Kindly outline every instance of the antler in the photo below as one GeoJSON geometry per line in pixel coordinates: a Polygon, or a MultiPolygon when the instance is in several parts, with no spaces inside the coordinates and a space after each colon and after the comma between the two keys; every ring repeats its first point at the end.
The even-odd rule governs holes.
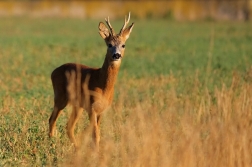
{"type": "Polygon", "coordinates": [[[105,17],[105,20],[111,32],[111,36],[112,34],[114,37],[115,33],[111,25],[109,19],[109,15],[106,19],[105,17]]]}
{"type": "Polygon", "coordinates": [[[130,18],[130,13],[129,11],[128,18],[126,21],[126,15],[125,17],[125,21],[123,26],[122,29],[121,29],[119,34],[121,35],[123,31],[124,31],[126,27],[129,22],[130,18]]]}

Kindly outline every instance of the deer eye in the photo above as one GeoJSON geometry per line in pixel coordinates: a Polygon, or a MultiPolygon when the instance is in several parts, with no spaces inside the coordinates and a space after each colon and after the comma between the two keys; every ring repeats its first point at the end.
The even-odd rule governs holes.
{"type": "Polygon", "coordinates": [[[123,43],[122,48],[125,48],[125,45],[123,43]]]}
{"type": "Polygon", "coordinates": [[[111,48],[112,46],[112,44],[108,44],[108,47],[111,48]]]}

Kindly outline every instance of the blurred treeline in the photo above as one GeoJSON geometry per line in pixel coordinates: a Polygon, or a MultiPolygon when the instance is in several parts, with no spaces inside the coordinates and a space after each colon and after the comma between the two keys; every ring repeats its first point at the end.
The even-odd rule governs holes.
{"type": "Polygon", "coordinates": [[[0,17],[7,16],[20,16],[43,17],[61,17],[94,18],[104,17],[108,15],[113,18],[117,17],[121,17],[129,11],[134,12],[134,17],[143,18],[161,18],[181,20],[194,20],[203,19],[226,20],[251,20],[252,16],[252,0],[179,0],[157,1],[134,0],[134,1],[121,0],[117,1],[99,1],[95,0],[85,1],[72,0],[56,1],[45,0],[25,1],[10,1],[0,1],[0,17]]]}

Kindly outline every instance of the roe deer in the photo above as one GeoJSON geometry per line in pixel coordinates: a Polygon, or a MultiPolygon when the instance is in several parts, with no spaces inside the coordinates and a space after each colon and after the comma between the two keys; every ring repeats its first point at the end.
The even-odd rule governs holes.
{"type": "Polygon", "coordinates": [[[51,75],[51,78],[54,91],[54,108],[49,120],[49,137],[53,136],[56,126],[56,121],[58,117],[67,104],[71,104],[73,106],[73,110],[67,124],[67,134],[73,144],[77,147],[77,145],[74,135],[74,128],[79,116],[84,108],[88,113],[91,127],[92,127],[93,139],[97,147],[99,147],[100,135],[100,129],[99,127],[102,113],[112,102],[114,90],[114,86],[121,62],[124,55],[125,43],[133,29],[134,23],[126,28],[127,25],[130,19],[130,12],[127,19],[125,18],[124,24],[118,35],[115,33],[110,23],[109,18],[105,19],[108,29],[103,22],[100,22],[98,27],[100,36],[104,39],[107,46],[107,51],[103,65],[101,68],[91,68],[84,65],[71,63],[64,64],[54,70],[51,75]]]}

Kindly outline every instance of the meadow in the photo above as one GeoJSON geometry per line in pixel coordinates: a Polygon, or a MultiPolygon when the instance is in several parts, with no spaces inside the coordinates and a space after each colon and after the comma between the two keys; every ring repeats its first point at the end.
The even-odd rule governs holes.
{"type": "MultiPolygon", "coordinates": [[[[101,143],[99,155],[90,147],[91,136],[86,130],[89,124],[88,115],[84,112],[78,123],[76,131],[78,139],[82,144],[80,151],[76,153],[66,134],[65,127],[72,108],[67,107],[57,122],[57,135],[50,139],[48,135],[48,121],[53,108],[53,93],[50,77],[52,70],[64,63],[76,62],[95,67],[101,67],[106,51],[106,45],[98,33],[98,23],[105,20],[86,20],[76,19],[7,17],[0,19],[0,149],[0,166],[103,166],[164,167],[168,166],[179,167],[217,167],[226,166],[231,167],[252,166],[252,30],[252,22],[216,22],[212,21],[180,22],[162,19],[140,20],[132,18],[135,23],[132,33],[126,44],[126,49],[115,88],[114,100],[112,106],[103,116],[101,124],[101,143]]],[[[111,20],[112,25],[118,33],[124,20],[111,20]]]]}

